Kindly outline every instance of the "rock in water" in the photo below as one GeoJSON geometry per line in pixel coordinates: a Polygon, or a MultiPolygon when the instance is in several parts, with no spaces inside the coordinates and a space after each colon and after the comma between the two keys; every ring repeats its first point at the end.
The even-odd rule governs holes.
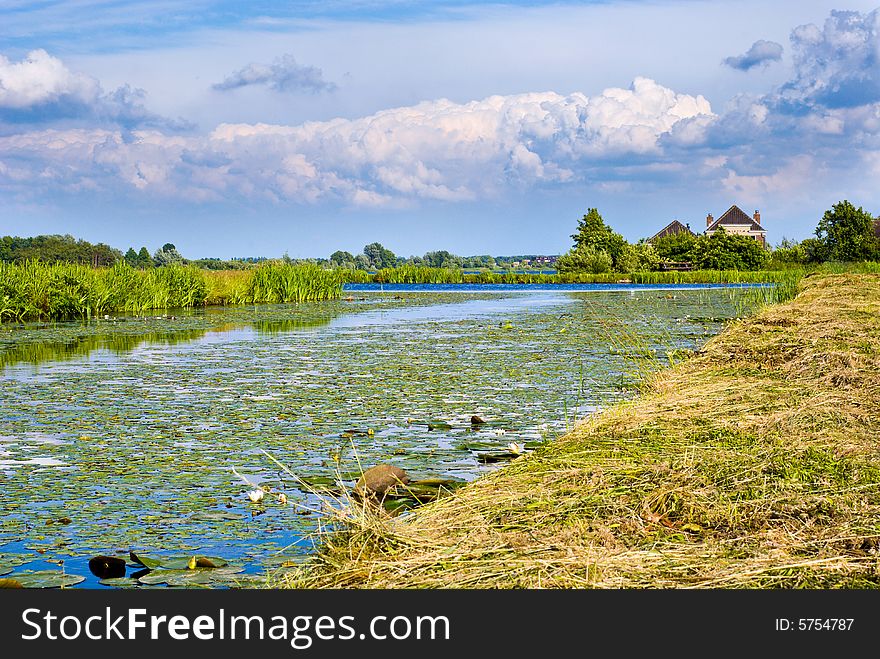
{"type": "Polygon", "coordinates": [[[354,490],[354,494],[359,497],[369,496],[383,498],[387,491],[397,485],[405,485],[410,482],[409,475],[402,469],[393,465],[381,464],[366,470],[356,484],[354,490]]]}
{"type": "Polygon", "coordinates": [[[481,417],[477,415],[473,415],[470,420],[471,424],[474,425],[480,425],[485,424],[485,420],[481,418],[481,417]]]}

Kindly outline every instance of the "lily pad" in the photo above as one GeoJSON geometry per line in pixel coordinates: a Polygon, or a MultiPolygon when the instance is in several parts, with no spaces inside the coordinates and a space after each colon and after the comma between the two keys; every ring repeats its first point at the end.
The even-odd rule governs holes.
{"type": "Polygon", "coordinates": [[[189,517],[189,521],[240,521],[243,517],[239,514],[222,511],[200,511],[193,514],[189,517]]]}
{"type": "Polygon", "coordinates": [[[517,453],[507,450],[500,451],[495,451],[477,452],[475,456],[478,461],[484,463],[490,463],[513,460],[521,455],[521,453],[517,453]]]}
{"type": "Polygon", "coordinates": [[[187,556],[179,556],[159,558],[147,556],[143,554],[136,554],[133,550],[130,554],[130,558],[136,563],[152,570],[194,570],[198,568],[225,568],[229,563],[224,558],[193,555],[187,556]]]}
{"type": "Polygon", "coordinates": [[[137,579],[141,584],[150,585],[163,584],[174,587],[216,587],[226,585],[234,581],[234,575],[242,572],[244,568],[227,567],[216,569],[170,569],[156,570],[137,579]]]}
{"type": "Polygon", "coordinates": [[[13,569],[30,561],[31,559],[21,554],[0,554],[0,574],[6,574],[13,569]]]}
{"type": "Polygon", "coordinates": [[[63,588],[70,587],[85,581],[85,577],[52,570],[44,571],[25,571],[11,574],[5,581],[15,581],[21,584],[22,588],[34,589],[53,588],[63,588]]]}

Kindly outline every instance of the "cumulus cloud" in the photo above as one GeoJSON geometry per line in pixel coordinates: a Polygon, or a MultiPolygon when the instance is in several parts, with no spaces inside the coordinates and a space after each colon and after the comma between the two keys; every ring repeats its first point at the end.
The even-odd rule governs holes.
{"type": "Polygon", "coordinates": [[[282,92],[304,91],[314,93],[334,91],[337,87],[335,83],[325,80],[321,69],[313,66],[300,66],[292,55],[286,54],[276,60],[270,65],[252,63],[226,77],[222,82],[214,84],[212,88],[219,91],[228,91],[248,86],[263,85],[275,91],[282,92]]]}
{"type": "MultiPolygon", "coordinates": [[[[36,131],[0,139],[0,161],[9,158],[45,178],[47,184],[112,190],[122,187],[168,197],[210,200],[236,199],[307,203],[328,199],[369,206],[408,203],[424,199],[454,201],[491,197],[513,187],[549,185],[600,178],[605,163],[630,156],[647,165],[663,158],[662,141],[680,122],[713,115],[706,98],[677,93],[649,79],[637,78],[629,89],[613,88],[591,97],[579,93],[565,96],[551,92],[497,96],[462,104],[443,99],[383,111],[360,119],[337,119],[294,126],[259,124],[222,124],[207,136],[174,136],[158,131],[135,130],[127,141],[118,130],[36,131]]],[[[0,185],[16,185],[14,181],[0,172],[0,185]]]]}
{"type": "Polygon", "coordinates": [[[127,127],[150,125],[174,129],[187,127],[186,122],[170,120],[150,112],[144,106],[145,92],[124,85],[107,94],[96,79],[82,73],[72,71],[59,59],[42,49],[29,52],[22,60],[15,62],[0,54],[0,123],[29,124],[78,119],[112,123],[127,127]]]}
{"type": "Polygon", "coordinates": [[[821,28],[813,24],[799,26],[790,34],[796,75],[781,89],[780,99],[795,109],[818,105],[830,108],[848,108],[880,101],[880,10],[875,10],[865,15],[855,11],[833,11],[821,28]]]}
{"type": "Polygon", "coordinates": [[[772,41],[762,40],[758,40],[742,55],[728,57],[722,62],[732,68],[743,71],[748,71],[758,66],[767,66],[772,62],[781,60],[783,49],[782,45],[772,41]]]}

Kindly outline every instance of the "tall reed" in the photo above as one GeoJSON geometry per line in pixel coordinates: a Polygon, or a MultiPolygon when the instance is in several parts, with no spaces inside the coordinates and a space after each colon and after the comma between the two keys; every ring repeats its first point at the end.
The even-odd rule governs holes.
{"type": "Polygon", "coordinates": [[[93,268],[76,264],[30,261],[22,263],[0,263],[0,321],[10,321],[88,318],[111,313],[141,313],[147,310],[183,308],[217,304],[294,303],[340,298],[344,275],[343,271],[323,269],[313,264],[291,264],[280,262],[266,262],[254,269],[232,273],[206,271],[195,267],[175,264],[147,270],[135,269],[121,261],[108,268],[93,268]]]}

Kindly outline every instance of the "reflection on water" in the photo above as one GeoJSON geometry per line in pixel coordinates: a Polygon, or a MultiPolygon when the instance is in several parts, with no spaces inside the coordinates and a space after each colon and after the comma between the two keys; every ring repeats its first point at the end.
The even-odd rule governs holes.
{"type": "Polygon", "coordinates": [[[3,337],[6,341],[0,343],[0,366],[5,367],[23,363],[35,365],[50,362],[88,359],[100,352],[106,352],[118,356],[146,346],[172,346],[197,340],[210,341],[227,341],[233,339],[236,331],[246,329],[252,334],[274,335],[279,333],[312,329],[327,325],[333,317],[330,313],[317,316],[278,318],[252,321],[248,323],[226,323],[206,328],[196,328],[174,327],[177,319],[164,321],[168,328],[145,330],[137,327],[139,320],[118,318],[93,324],[59,323],[53,326],[61,340],[18,342],[11,341],[9,334],[3,337]]]}

